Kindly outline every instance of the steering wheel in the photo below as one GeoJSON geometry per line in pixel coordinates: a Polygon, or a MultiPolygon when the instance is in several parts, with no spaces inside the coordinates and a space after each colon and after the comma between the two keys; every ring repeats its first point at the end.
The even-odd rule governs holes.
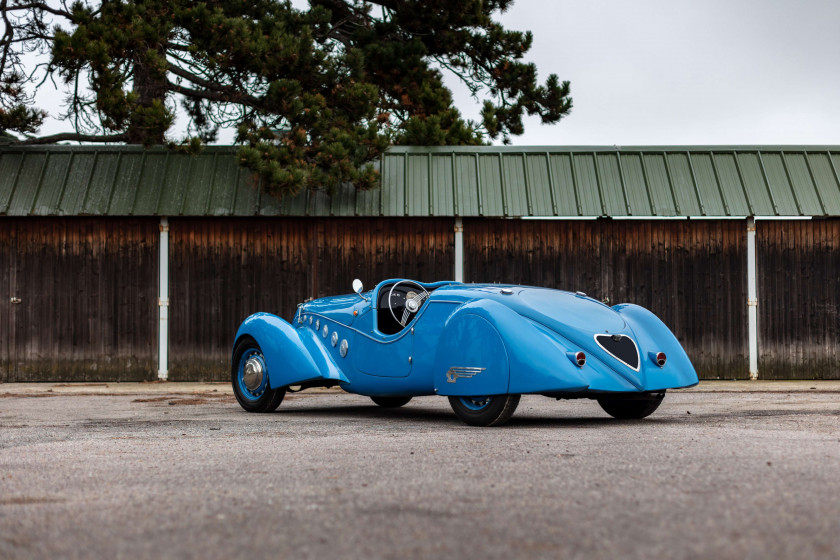
{"type": "Polygon", "coordinates": [[[419,310],[423,302],[431,295],[419,283],[408,280],[404,280],[394,284],[389,292],[388,299],[388,306],[392,316],[403,328],[409,321],[419,310]],[[404,284],[416,286],[419,290],[419,293],[412,290],[406,292],[405,299],[406,297],[405,307],[403,311],[401,319],[398,319],[394,311],[394,306],[392,300],[392,296],[396,287],[404,284]]]}

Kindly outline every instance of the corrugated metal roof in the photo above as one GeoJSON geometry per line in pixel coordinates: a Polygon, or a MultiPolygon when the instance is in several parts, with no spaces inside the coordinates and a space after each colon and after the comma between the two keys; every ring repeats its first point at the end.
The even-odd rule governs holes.
{"type": "Polygon", "coordinates": [[[0,146],[0,216],[71,216],[76,215],[143,216],[386,216],[601,217],[840,216],[840,146],[570,147],[392,147],[378,163],[381,173],[381,188],[361,192],[347,186],[331,197],[320,191],[309,191],[279,200],[261,193],[252,175],[237,165],[232,147],[209,147],[197,156],[135,146],[0,146]]]}

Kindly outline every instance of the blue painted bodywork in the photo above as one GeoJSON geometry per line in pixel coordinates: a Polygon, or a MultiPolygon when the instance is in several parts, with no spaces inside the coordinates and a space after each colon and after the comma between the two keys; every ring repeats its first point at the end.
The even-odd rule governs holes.
{"type": "Polygon", "coordinates": [[[299,385],[340,385],[345,391],[371,396],[415,396],[436,394],[462,397],[534,393],[564,396],[595,396],[606,393],[637,393],[692,386],[699,380],[685,351],[670,330],[652,312],[630,303],[609,307],[585,295],[537,287],[467,284],[453,282],[417,283],[431,293],[404,328],[388,326],[389,310],[378,302],[391,297],[390,289],[401,279],[386,280],[367,293],[323,298],[300,305],[291,323],[264,312],[247,317],[236,334],[236,342],[251,336],[259,345],[264,356],[270,389],[299,385]],[[639,356],[636,368],[604,349],[595,336],[630,337],[639,356]],[[580,368],[573,357],[579,352],[585,353],[586,363],[580,368]],[[661,368],[656,362],[656,353],[664,353],[668,358],[661,368]]]}

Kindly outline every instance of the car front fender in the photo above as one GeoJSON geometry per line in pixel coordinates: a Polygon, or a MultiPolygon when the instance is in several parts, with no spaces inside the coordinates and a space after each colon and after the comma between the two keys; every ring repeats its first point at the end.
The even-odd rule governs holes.
{"type": "Polygon", "coordinates": [[[296,329],[282,318],[266,313],[257,313],[246,318],[237,331],[234,348],[244,336],[252,337],[260,347],[265,358],[268,371],[270,388],[278,388],[322,379],[340,382],[348,382],[347,378],[315,335],[310,329],[296,329]]]}

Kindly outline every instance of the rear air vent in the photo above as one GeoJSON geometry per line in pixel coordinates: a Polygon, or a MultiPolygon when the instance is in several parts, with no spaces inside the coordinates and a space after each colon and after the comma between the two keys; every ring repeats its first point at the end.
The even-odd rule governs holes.
{"type": "Polygon", "coordinates": [[[603,334],[601,335],[595,335],[596,342],[608,353],[634,370],[639,371],[640,360],[637,347],[633,339],[625,335],[615,335],[603,334]]]}

